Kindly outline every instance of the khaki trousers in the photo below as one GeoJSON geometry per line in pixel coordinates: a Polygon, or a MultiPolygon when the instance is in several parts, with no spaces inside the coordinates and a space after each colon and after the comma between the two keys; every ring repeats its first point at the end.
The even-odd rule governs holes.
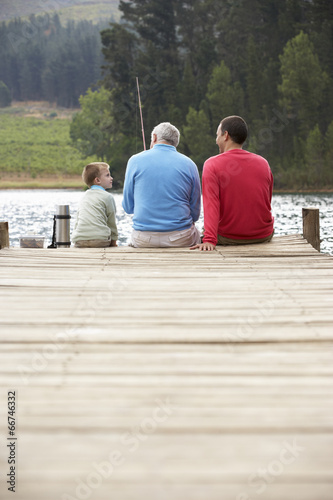
{"type": "Polygon", "coordinates": [[[184,230],[168,232],[159,232],[141,231],[133,230],[131,237],[131,246],[138,248],[142,248],[183,247],[191,246],[200,243],[200,233],[194,224],[191,228],[184,230]]]}

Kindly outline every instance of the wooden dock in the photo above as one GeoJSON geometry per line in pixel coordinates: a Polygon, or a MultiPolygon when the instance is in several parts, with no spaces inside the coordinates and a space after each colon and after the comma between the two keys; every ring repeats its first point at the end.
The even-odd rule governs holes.
{"type": "Polygon", "coordinates": [[[30,249],[9,248],[0,250],[0,373],[1,381],[0,418],[0,498],[20,500],[71,500],[76,499],[107,500],[333,500],[333,257],[318,253],[301,236],[273,237],[272,243],[239,247],[222,247],[213,253],[185,250],[141,250],[125,247],[106,249],[30,249]],[[8,456],[7,391],[16,392],[16,494],[7,490],[8,456]]]}

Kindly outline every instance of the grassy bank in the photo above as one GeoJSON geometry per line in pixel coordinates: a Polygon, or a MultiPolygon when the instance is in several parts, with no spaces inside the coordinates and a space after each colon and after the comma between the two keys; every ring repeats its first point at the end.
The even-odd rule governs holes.
{"type": "Polygon", "coordinates": [[[24,106],[18,105],[0,110],[0,188],[35,187],[78,187],[82,186],[81,173],[83,167],[87,162],[97,160],[94,158],[83,158],[80,154],[71,144],[69,134],[70,121],[74,110],[62,110],[45,105],[28,103],[24,106]]]}
{"type": "Polygon", "coordinates": [[[0,173],[0,189],[84,189],[84,184],[81,175],[60,177],[56,176],[39,176],[34,179],[28,176],[2,175],[0,173]]]}

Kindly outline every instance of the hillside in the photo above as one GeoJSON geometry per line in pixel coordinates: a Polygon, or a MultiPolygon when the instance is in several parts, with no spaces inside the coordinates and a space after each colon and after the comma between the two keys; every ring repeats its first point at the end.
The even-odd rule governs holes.
{"type": "Polygon", "coordinates": [[[47,187],[82,187],[81,171],[86,161],[91,161],[96,158],[83,159],[80,154],[71,144],[69,133],[70,121],[73,113],[78,110],[55,107],[43,102],[27,102],[23,103],[15,103],[9,108],[0,109],[1,128],[0,133],[0,188],[47,187]]]}
{"type": "Polygon", "coordinates": [[[0,22],[9,20],[20,17],[28,17],[32,14],[38,15],[48,13],[52,13],[57,12],[62,23],[68,20],[77,20],[75,21],[86,20],[96,22],[100,20],[113,17],[117,21],[120,16],[118,9],[119,0],[58,0],[54,1],[48,0],[44,2],[40,0],[1,0],[0,5],[0,22]]]}

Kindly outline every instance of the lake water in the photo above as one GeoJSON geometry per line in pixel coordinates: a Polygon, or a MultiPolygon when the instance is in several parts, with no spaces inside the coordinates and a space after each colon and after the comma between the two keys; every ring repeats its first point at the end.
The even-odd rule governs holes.
{"type": "MultiPolygon", "coordinates": [[[[71,229],[73,229],[78,203],[84,192],[76,190],[23,190],[0,190],[0,221],[9,221],[10,246],[19,246],[19,238],[30,233],[46,237],[46,246],[50,244],[52,239],[53,219],[56,209],[56,205],[70,205],[71,221],[71,229]]],[[[320,209],[321,251],[333,255],[333,194],[277,194],[273,196],[272,205],[273,214],[275,218],[275,235],[302,234],[302,207],[315,207],[320,209]]],[[[114,194],[117,207],[117,223],[119,235],[119,245],[128,245],[131,229],[131,217],[125,213],[121,206],[122,194],[114,194]]],[[[203,224],[203,214],[196,225],[201,231],[203,224]]]]}

